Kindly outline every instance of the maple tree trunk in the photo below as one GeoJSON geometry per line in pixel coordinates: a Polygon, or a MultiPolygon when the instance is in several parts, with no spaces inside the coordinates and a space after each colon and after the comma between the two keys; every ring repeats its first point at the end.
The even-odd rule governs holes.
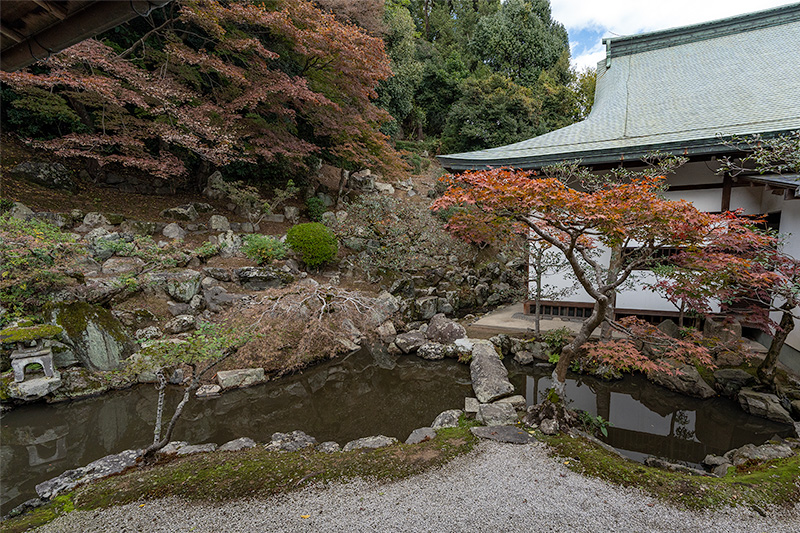
{"type": "Polygon", "coordinates": [[[582,323],[581,328],[573,340],[562,349],[559,360],[553,373],[553,389],[562,401],[565,397],[565,384],[567,372],[571,363],[584,343],[589,339],[592,333],[604,320],[609,307],[609,300],[606,296],[595,302],[592,315],[582,323]]]}
{"type": "Polygon", "coordinates": [[[775,368],[777,363],[778,358],[788,336],[794,328],[794,319],[791,312],[794,306],[789,301],[781,307],[783,312],[781,321],[779,327],[774,336],[766,355],[764,359],[757,369],[757,375],[760,381],[765,384],[774,387],[775,368]]]}
{"type": "MultiPolygon", "coordinates": [[[[614,312],[616,305],[616,298],[617,294],[615,290],[609,297],[609,304],[605,313],[601,331],[601,340],[610,341],[612,337],[612,333],[611,322],[614,318],[614,312]]],[[[618,247],[614,247],[611,251],[611,256],[609,262],[609,270],[607,274],[606,282],[610,283],[617,279],[622,265],[622,250],[618,247]]]]}

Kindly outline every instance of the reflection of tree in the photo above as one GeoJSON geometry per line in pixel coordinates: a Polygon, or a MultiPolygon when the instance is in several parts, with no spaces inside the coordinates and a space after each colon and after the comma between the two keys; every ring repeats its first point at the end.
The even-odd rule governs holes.
{"type": "Polygon", "coordinates": [[[678,410],[673,414],[672,421],[672,429],[671,433],[676,437],[685,440],[695,440],[695,431],[691,430],[686,427],[691,422],[687,412],[682,410],[678,410]]]}

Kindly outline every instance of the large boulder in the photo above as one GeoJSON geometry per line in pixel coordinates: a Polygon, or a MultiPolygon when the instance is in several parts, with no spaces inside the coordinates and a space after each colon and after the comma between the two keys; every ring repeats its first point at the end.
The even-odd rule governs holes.
{"type": "Polygon", "coordinates": [[[744,388],[739,391],[738,398],[741,407],[745,411],[753,415],[769,419],[780,423],[793,424],[791,416],[781,404],[777,396],[768,393],[758,392],[750,388],[744,388]]]}
{"type": "Polygon", "coordinates": [[[186,236],[187,232],[177,223],[173,222],[168,224],[163,228],[162,232],[163,236],[173,240],[183,240],[186,236]]]}
{"type": "Polygon", "coordinates": [[[185,269],[167,273],[166,272],[164,289],[169,296],[178,302],[189,303],[195,295],[199,294],[202,277],[201,273],[190,269],[185,269]]]}
{"type": "Polygon", "coordinates": [[[141,259],[137,257],[112,257],[103,262],[101,270],[103,274],[107,274],[116,275],[125,273],[138,272],[145,266],[145,262],[141,259]]]}
{"type": "Polygon", "coordinates": [[[676,392],[704,399],[715,396],[716,392],[704,381],[694,366],[680,363],[672,359],[665,359],[660,361],[670,367],[668,370],[650,372],[647,377],[653,382],[676,392]]]}
{"type": "Polygon", "coordinates": [[[272,434],[271,441],[264,448],[269,451],[279,451],[292,452],[312,448],[317,444],[317,440],[313,437],[308,435],[304,432],[299,430],[295,430],[290,433],[283,433],[277,432],[272,434]]]}
{"type": "Polygon", "coordinates": [[[294,281],[294,277],[290,274],[279,269],[269,266],[262,266],[260,267],[247,267],[239,268],[234,271],[235,276],[244,289],[256,291],[263,290],[270,288],[280,288],[294,281]]]}
{"type": "Polygon", "coordinates": [[[450,410],[444,411],[435,418],[430,427],[434,429],[457,427],[459,422],[460,417],[465,413],[458,409],[452,409],[450,410]]]}
{"type": "Polygon", "coordinates": [[[18,179],[22,179],[52,189],[61,189],[73,192],[78,188],[73,178],[73,172],[69,169],[60,163],[39,162],[27,161],[19,164],[11,170],[11,177],[18,179]]]}
{"type": "Polygon", "coordinates": [[[499,356],[493,344],[487,341],[477,339],[474,343],[470,368],[472,383],[476,396],[481,403],[489,403],[493,401],[513,394],[514,388],[508,379],[508,373],[499,356]]]}
{"type": "Polygon", "coordinates": [[[394,341],[395,345],[405,354],[415,353],[419,348],[428,342],[427,339],[426,334],[418,330],[408,332],[397,335],[394,341]]]}
{"type": "Polygon", "coordinates": [[[720,369],[714,372],[715,384],[716,389],[723,395],[729,397],[735,397],[742,388],[755,384],[756,380],[754,376],[743,370],[739,369],[727,369],[720,369]]]}
{"type": "Polygon", "coordinates": [[[406,440],[404,444],[416,444],[430,440],[434,439],[436,436],[436,432],[433,428],[429,427],[425,427],[421,428],[418,428],[413,431],[406,440]]]}
{"type": "Polygon", "coordinates": [[[434,296],[426,296],[416,300],[415,306],[417,317],[421,320],[431,320],[437,311],[438,297],[434,296]]]}
{"type": "Polygon", "coordinates": [[[707,338],[716,340],[721,343],[726,344],[734,343],[740,341],[742,337],[742,325],[737,321],[718,321],[711,318],[707,318],[704,323],[703,332],[703,336],[707,338]]]}
{"type": "Polygon", "coordinates": [[[84,366],[93,370],[115,370],[121,361],[133,353],[135,346],[122,325],[107,309],[83,302],[67,304],[62,303],[53,305],[48,309],[51,321],[63,328],[60,340],[71,348],[76,357],[84,366]]]}
{"type": "Polygon", "coordinates": [[[456,322],[447,318],[441,313],[433,315],[426,332],[427,338],[433,342],[444,344],[450,344],[459,339],[466,337],[466,332],[465,328],[456,322]]]}
{"type": "Polygon", "coordinates": [[[516,409],[511,404],[498,402],[494,404],[480,404],[475,419],[487,426],[502,426],[515,424],[518,420],[516,409]]]}
{"type": "Polygon", "coordinates": [[[42,376],[33,378],[28,377],[25,381],[19,382],[9,382],[7,392],[9,397],[15,399],[23,401],[34,401],[54,392],[62,386],[62,382],[61,375],[58,371],[54,371],[54,375],[51,377],[42,376]]]}
{"type": "Polygon", "coordinates": [[[23,204],[19,202],[14,202],[8,214],[13,218],[20,220],[26,221],[32,219],[36,216],[34,211],[29,208],[23,204]]]}
{"type": "Polygon", "coordinates": [[[763,462],[781,458],[791,457],[794,453],[791,447],[785,444],[773,444],[769,443],[758,446],[752,444],[748,444],[738,449],[732,451],[731,455],[726,454],[730,459],[734,466],[738,466],[748,461],[763,462]]]}
{"type": "Polygon", "coordinates": [[[40,497],[46,500],[51,499],[61,493],[70,490],[79,485],[110,476],[121,472],[136,465],[138,459],[142,454],[143,450],[127,450],[117,454],[109,455],[95,461],[84,467],[67,471],[55,478],[36,485],[35,490],[40,497]]]}
{"type": "Polygon", "coordinates": [[[417,353],[418,357],[428,360],[440,360],[446,357],[458,357],[458,349],[453,345],[444,345],[439,343],[427,342],[418,348],[417,353]]]}

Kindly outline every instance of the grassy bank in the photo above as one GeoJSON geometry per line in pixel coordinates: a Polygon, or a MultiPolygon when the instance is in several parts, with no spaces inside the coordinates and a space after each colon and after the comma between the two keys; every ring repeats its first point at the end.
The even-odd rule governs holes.
{"type": "Polygon", "coordinates": [[[131,470],[123,474],[81,487],[38,509],[0,524],[3,532],[18,532],[50,522],[59,515],[74,510],[89,510],[171,496],[197,501],[217,501],[267,497],[296,490],[312,483],[345,481],[357,477],[374,480],[397,480],[437,467],[471,450],[478,440],[469,432],[470,422],[465,422],[458,428],[439,429],[435,439],[413,445],[402,444],[385,448],[328,454],[314,451],[286,452],[267,451],[261,446],[238,452],[213,452],[163,460],[152,466],[131,470]]]}
{"type": "MultiPolygon", "coordinates": [[[[356,478],[391,481],[411,476],[442,465],[456,457],[471,451],[478,440],[469,432],[470,421],[462,421],[461,427],[439,430],[435,439],[414,445],[398,445],[375,450],[328,454],[312,451],[286,453],[266,451],[262,446],[239,452],[216,452],[163,460],[158,463],[79,488],[34,511],[0,524],[1,531],[18,532],[52,521],[61,514],[75,510],[91,510],[160,498],[174,496],[194,501],[223,501],[247,498],[262,498],[299,489],[312,483],[345,481],[356,478]]],[[[556,457],[573,471],[619,485],[636,488],[679,507],[700,510],[742,505],[766,515],[771,506],[791,506],[800,500],[800,455],[759,465],[747,464],[731,470],[725,478],[701,477],[664,471],[621,458],[589,441],[564,435],[549,438],[537,432],[537,437],[548,444],[556,457]]]]}
{"type": "Polygon", "coordinates": [[[791,506],[800,501],[800,455],[761,464],[746,463],[738,467],[729,469],[728,475],[722,478],[695,476],[652,468],[636,462],[624,459],[584,439],[561,435],[554,437],[542,437],[567,466],[575,472],[594,477],[619,485],[638,488],[658,498],[678,506],[696,510],[741,505],[749,507],[762,514],[768,506],[791,506]]]}

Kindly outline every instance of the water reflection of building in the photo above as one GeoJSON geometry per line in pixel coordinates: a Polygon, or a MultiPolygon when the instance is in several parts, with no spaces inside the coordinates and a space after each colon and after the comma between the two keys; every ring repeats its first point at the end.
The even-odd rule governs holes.
{"type": "MultiPolygon", "coordinates": [[[[633,459],[642,460],[650,455],[698,463],[709,453],[719,454],[748,443],[759,444],[774,435],[788,432],[788,428],[744,413],[735,404],[725,399],[699,400],[674,393],[640,378],[627,378],[621,381],[605,382],[592,379],[567,380],[567,393],[571,408],[582,410],[609,421],[611,425],[606,442],[633,459]]],[[[526,397],[529,405],[541,401],[552,383],[550,376],[527,375],[526,380],[526,397]]]]}

